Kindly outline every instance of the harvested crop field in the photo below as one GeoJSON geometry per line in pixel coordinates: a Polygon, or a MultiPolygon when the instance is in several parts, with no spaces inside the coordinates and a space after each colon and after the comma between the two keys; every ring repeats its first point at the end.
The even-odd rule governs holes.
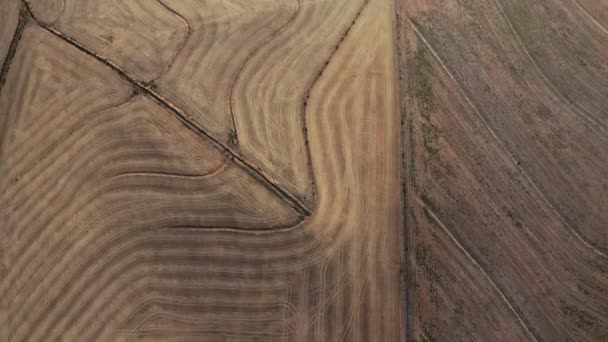
{"type": "Polygon", "coordinates": [[[606,341],[608,335],[608,4],[590,0],[284,0],[0,0],[0,342],[66,341],[606,341]]]}

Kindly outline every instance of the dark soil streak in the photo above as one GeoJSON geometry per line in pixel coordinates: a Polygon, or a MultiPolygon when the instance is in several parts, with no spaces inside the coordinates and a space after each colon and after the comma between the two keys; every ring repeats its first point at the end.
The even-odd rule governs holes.
{"type": "Polygon", "coordinates": [[[293,195],[280,187],[264,174],[262,170],[228,147],[222,144],[205,131],[188,115],[171,102],[164,98],[153,90],[153,85],[137,80],[111,61],[101,56],[90,50],[72,38],[62,33],[37,19],[33,14],[32,10],[26,0],[22,2],[32,18],[40,27],[68,43],[84,53],[95,58],[116,72],[127,81],[132,84],[136,91],[155,100],[159,105],[177,116],[181,123],[211,144],[216,149],[225,155],[227,160],[231,160],[237,165],[284,201],[295,213],[303,217],[310,216],[311,212],[304,204],[293,195]]]}
{"type": "Polygon", "coordinates": [[[163,71],[156,77],[148,83],[152,84],[166,74],[170,70],[174,63],[177,58],[187,43],[192,33],[192,28],[190,24],[186,19],[186,18],[176,11],[168,6],[161,0],[156,1],[165,9],[181,19],[185,23],[186,27],[186,34],[183,40],[177,49],[169,62],[163,71]]]}
{"type": "Polygon", "coordinates": [[[316,187],[316,183],[313,170],[312,163],[311,149],[310,148],[308,138],[308,130],[306,121],[307,115],[308,100],[309,100],[312,90],[327,68],[329,64],[352,29],[362,13],[369,3],[369,0],[365,0],[359,9],[353,20],[340,38],[333,51],[328,58],[312,81],[309,87],[305,93],[304,99],[302,103],[301,116],[301,123],[304,133],[304,142],[306,147],[308,163],[308,167],[310,171],[312,179],[312,184],[313,198],[315,198],[317,192],[316,187]]]}
{"type": "Polygon", "coordinates": [[[403,225],[402,230],[401,251],[401,279],[402,311],[405,317],[405,331],[403,334],[405,341],[415,341],[415,305],[414,300],[415,290],[415,269],[413,264],[415,259],[414,254],[415,248],[413,232],[411,224],[408,196],[408,187],[413,181],[409,172],[411,166],[407,163],[410,159],[410,154],[414,152],[409,144],[408,129],[408,118],[406,105],[407,77],[406,63],[404,59],[406,51],[404,43],[405,37],[403,37],[404,24],[403,11],[400,5],[400,0],[395,0],[395,28],[394,43],[396,54],[396,65],[398,77],[397,88],[397,101],[399,102],[397,107],[400,112],[401,126],[401,164],[402,168],[401,172],[402,190],[401,198],[402,202],[402,221],[403,225]]]}
{"type": "Polygon", "coordinates": [[[0,72],[0,91],[5,84],[7,75],[11,65],[16,52],[16,50],[21,39],[26,25],[29,21],[30,17],[28,12],[25,8],[21,8],[19,14],[19,20],[11,41],[8,52],[3,63],[2,68],[0,72]]]}

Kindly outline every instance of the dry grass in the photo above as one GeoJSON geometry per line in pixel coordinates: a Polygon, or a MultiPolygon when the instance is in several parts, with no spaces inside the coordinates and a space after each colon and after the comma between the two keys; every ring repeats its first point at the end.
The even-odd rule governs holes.
{"type": "MultiPolygon", "coordinates": [[[[2,32],[2,51],[15,57],[7,61],[0,96],[4,131],[0,159],[0,220],[1,224],[0,337],[8,341],[202,341],[391,341],[400,339],[403,332],[400,285],[401,188],[400,141],[392,3],[385,0],[355,1],[145,1],[31,1],[22,4],[26,15],[13,40],[11,27],[2,32]]],[[[15,28],[19,17],[16,11],[2,13],[15,28]]]]}

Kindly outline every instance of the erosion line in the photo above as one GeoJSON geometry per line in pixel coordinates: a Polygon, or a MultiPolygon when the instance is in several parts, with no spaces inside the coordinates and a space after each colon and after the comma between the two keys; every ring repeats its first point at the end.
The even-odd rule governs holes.
{"type": "Polygon", "coordinates": [[[411,181],[410,178],[408,161],[410,157],[410,151],[411,147],[406,136],[407,132],[407,110],[406,106],[407,80],[407,74],[406,65],[403,61],[405,50],[403,33],[404,25],[402,15],[401,0],[394,0],[395,13],[394,35],[395,60],[396,70],[395,74],[398,78],[397,87],[396,107],[399,112],[401,126],[400,131],[401,161],[401,199],[402,203],[401,218],[402,225],[399,239],[400,251],[401,311],[404,316],[405,325],[400,337],[404,341],[415,341],[414,331],[415,323],[415,305],[414,300],[415,290],[414,253],[414,239],[409,208],[408,193],[408,185],[411,181]]]}
{"type": "Polygon", "coordinates": [[[534,341],[538,341],[537,337],[536,337],[522,317],[514,307],[504,293],[482,266],[468,251],[437,216],[420,198],[416,198],[418,204],[422,206],[429,215],[435,222],[449,237],[461,252],[471,261],[473,265],[479,269],[484,276],[490,283],[494,289],[498,292],[501,298],[512,312],[515,316],[517,320],[527,333],[532,337],[534,341]]]}
{"type": "Polygon", "coordinates": [[[291,18],[278,28],[274,31],[255,48],[248,55],[240,66],[238,71],[233,80],[230,90],[228,100],[229,98],[229,107],[233,128],[234,133],[235,145],[238,145],[238,132],[236,126],[236,122],[233,107],[233,95],[234,89],[239,78],[241,74],[245,67],[248,63],[259,50],[269,44],[272,40],[274,38],[286,28],[287,28],[289,24],[293,22],[299,13],[301,9],[301,0],[296,0],[297,7],[293,14],[291,18]]]}
{"type": "Polygon", "coordinates": [[[185,23],[186,27],[186,34],[183,40],[176,50],[174,54],[163,71],[155,78],[148,82],[151,86],[153,82],[159,79],[168,72],[183,49],[184,48],[192,33],[192,28],[190,24],[187,19],[175,10],[166,5],[163,0],[156,0],[160,5],[173,14],[181,19],[185,23]]]}
{"type": "Polygon", "coordinates": [[[159,105],[175,115],[180,121],[185,126],[204,139],[212,146],[225,155],[227,159],[232,161],[247,173],[253,177],[282,200],[297,214],[303,216],[310,216],[311,212],[300,200],[286,190],[282,188],[273,181],[258,167],[230,148],[224,145],[214,138],[195,122],[192,117],[188,115],[175,105],[152,89],[151,85],[145,83],[136,79],[111,61],[99,55],[85,47],[74,39],[53,28],[37,19],[34,15],[28,3],[24,0],[24,3],[30,15],[33,19],[40,27],[78,49],[88,55],[93,57],[107,66],[116,72],[127,81],[132,84],[136,91],[155,100],[159,105]]]}
{"type": "Polygon", "coordinates": [[[513,155],[491,127],[473,102],[436,52],[419,30],[415,23],[413,23],[408,17],[408,21],[418,36],[427,47],[431,53],[457,87],[461,94],[477,115],[482,123],[490,133],[511,160],[513,164],[520,172],[540,196],[541,198],[556,215],[558,219],[566,225],[577,239],[596,254],[604,257],[608,257],[604,252],[599,249],[579,233],[579,231],[567,222],[565,218],[557,210],[528,174],[518,162],[513,155]]]}
{"type": "Polygon", "coordinates": [[[307,117],[308,101],[313,90],[318,81],[326,70],[330,62],[333,58],[358,20],[362,13],[369,3],[369,0],[365,0],[354,17],[353,20],[341,37],[334,49],[318,73],[313,79],[309,87],[305,93],[304,100],[302,103],[301,115],[300,116],[302,125],[304,132],[304,142],[306,147],[309,169],[311,174],[313,190],[313,196],[316,196],[316,184],[312,162],[311,150],[309,145],[307,121],[307,117]]]}

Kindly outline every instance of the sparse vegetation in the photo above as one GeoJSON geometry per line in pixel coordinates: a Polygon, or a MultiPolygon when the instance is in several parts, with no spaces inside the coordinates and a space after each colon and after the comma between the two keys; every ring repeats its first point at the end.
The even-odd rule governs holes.
{"type": "Polygon", "coordinates": [[[608,25],[608,5],[592,0],[564,1],[542,0],[533,3],[524,0],[479,2],[464,0],[447,1],[409,1],[404,4],[400,17],[405,29],[401,37],[406,50],[401,59],[407,70],[405,102],[411,121],[409,175],[416,175],[407,201],[417,204],[410,216],[416,238],[411,258],[422,259],[416,264],[414,302],[409,308],[419,318],[410,337],[422,340],[499,340],[596,341],[608,339],[608,306],[604,296],[608,289],[608,278],[604,261],[608,244],[608,211],[602,210],[607,198],[603,170],[608,168],[608,125],[604,113],[608,108],[608,47],[604,39],[608,25]],[[428,280],[430,258],[437,276],[432,283],[428,280]],[[450,303],[436,310],[437,303],[450,303]],[[430,291],[430,285],[442,291],[430,291]]]}

